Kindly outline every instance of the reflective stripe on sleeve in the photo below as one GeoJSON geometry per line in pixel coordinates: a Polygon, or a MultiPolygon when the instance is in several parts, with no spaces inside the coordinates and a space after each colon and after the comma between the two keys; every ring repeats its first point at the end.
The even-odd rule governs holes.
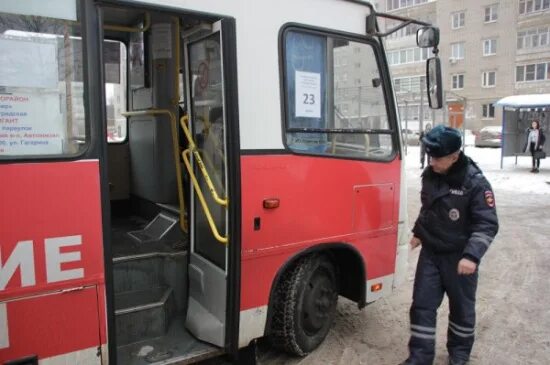
{"type": "Polygon", "coordinates": [[[474,232],[471,237],[477,241],[483,244],[488,247],[492,241],[492,237],[486,234],[479,232],[474,232]]]}

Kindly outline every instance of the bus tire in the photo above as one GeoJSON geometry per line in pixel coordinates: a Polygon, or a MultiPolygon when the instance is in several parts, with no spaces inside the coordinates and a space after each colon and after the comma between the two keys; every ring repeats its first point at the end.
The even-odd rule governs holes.
{"type": "Polygon", "coordinates": [[[295,355],[304,356],[318,347],[326,337],[334,320],[338,296],[337,279],[334,265],[326,255],[314,254],[299,259],[295,265],[284,273],[277,287],[274,303],[270,335],[272,344],[277,348],[295,355]]]}

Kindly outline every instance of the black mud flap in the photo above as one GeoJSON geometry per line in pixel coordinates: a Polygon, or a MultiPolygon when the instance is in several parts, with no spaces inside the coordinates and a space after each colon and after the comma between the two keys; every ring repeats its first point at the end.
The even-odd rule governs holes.
{"type": "Polygon", "coordinates": [[[248,346],[239,350],[237,354],[237,358],[233,362],[233,364],[246,365],[257,365],[257,340],[252,340],[248,346]]]}
{"type": "Polygon", "coordinates": [[[38,360],[37,356],[28,356],[23,358],[15,360],[8,361],[3,363],[5,365],[38,365],[38,360]]]}

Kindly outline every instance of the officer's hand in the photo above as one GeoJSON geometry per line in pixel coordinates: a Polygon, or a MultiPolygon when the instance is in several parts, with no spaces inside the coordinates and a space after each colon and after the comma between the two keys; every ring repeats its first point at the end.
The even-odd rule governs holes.
{"type": "Polygon", "coordinates": [[[421,240],[418,238],[414,236],[411,238],[410,245],[411,249],[415,249],[417,247],[422,244],[421,240]]]}
{"type": "Polygon", "coordinates": [[[477,267],[477,264],[469,259],[464,258],[459,261],[458,268],[458,274],[461,275],[470,275],[474,273],[477,267]]]}

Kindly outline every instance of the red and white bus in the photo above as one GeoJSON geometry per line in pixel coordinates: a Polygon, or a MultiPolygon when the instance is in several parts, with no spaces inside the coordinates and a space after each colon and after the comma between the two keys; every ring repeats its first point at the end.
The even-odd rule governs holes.
{"type": "MultiPolygon", "coordinates": [[[[0,364],[152,364],[190,363],[221,354],[237,355],[239,349],[266,335],[279,348],[301,356],[318,347],[331,327],[339,294],[362,307],[390,293],[405,271],[407,251],[407,231],[403,163],[397,111],[382,40],[375,21],[379,16],[368,2],[338,0],[224,1],[220,0],[100,1],[70,0],[3,0],[0,9],[0,364]]],[[[437,48],[434,67],[428,65],[433,103],[439,101],[437,48]]],[[[430,48],[436,46],[437,28],[424,27],[418,43],[430,48]]],[[[410,24],[413,20],[384,15],[410,24]]]]}

